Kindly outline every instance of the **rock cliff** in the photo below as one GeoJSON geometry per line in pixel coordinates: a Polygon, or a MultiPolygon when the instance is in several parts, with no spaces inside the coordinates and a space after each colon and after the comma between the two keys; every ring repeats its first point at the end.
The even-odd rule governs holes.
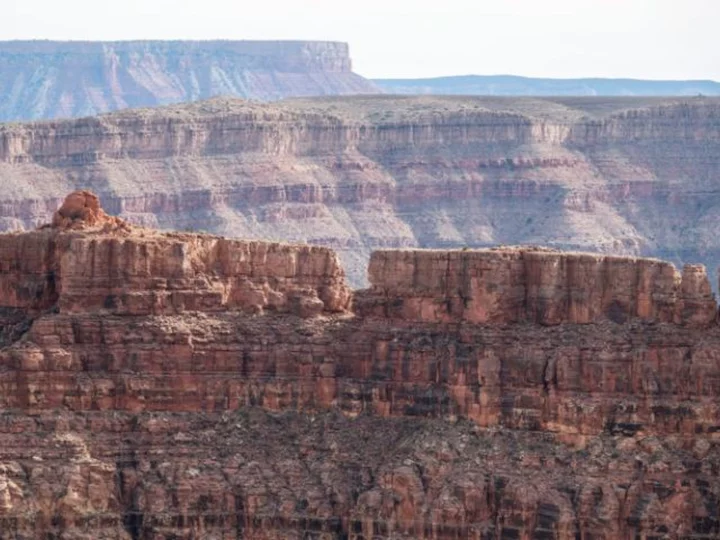
{"type": "Polygon", "coordinates": [[[352,72],[348,47],[346,43],[301,41],[169,41],[91,42],[8,41],[0,43],[0,121],[9,121],[84,116],[131,107],[143,107],[191,101],[225,95],[264,100],[274,100],[290,96],[380,93],[379,87],[352,72]]]}
{"type": "Polygon", "coordinates": [[[231,241],[205,235],[152,232],[104,215],[92,193],[77,193],[61,206],[51,225],[35,232],[0,236],[0,538],[147,539],[192,538],[363,538],[561,538],[714,538],[720,535],[720,407],[720,331],[715,300],[703,267],[687,265],[681,273],[663,261],[525,248],[455,251],[379,251],[370,259],[370,288],[349,293],[335,255],[325,248],[231,241]]]}
{"type": "Polygon", "coordinates": [[[501,244],[531,244],[620,255],[661,257],[677,264],[701,262],[711,269],[720,265],[720,246],[715,230],[720,210],[716,187],[720,172],[720,104],[717,99],[585,98],[347,98],[299,100],[266,104],[221,99],[184,106],[125,112],[81,120],[0,126],[0,230],[31,229],[49,220],[69,190],[89,188],[98,193],[106,209],[133,223],[165,229],[202,230],[230,237],[307,242],[332,247],[341,256],[351,284],[365,287],[369,254],[376,249],[404,247],[436,248],[485,247],[501,244]]]}

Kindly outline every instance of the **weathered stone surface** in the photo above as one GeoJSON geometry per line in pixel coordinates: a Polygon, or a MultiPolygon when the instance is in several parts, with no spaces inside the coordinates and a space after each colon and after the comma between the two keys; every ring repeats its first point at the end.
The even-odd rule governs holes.
{"type": "Polygon", "coordinates": [[[0,126],[0,230],[32,229],[48,221],[70,190],[92,189],[109,212],[135,224],[173,230],[202,230],[230,237],[312,243],[331,247],[340,255],[352,286],[365,288],[368,258],[374,249],[491,247],[501,244],[530,244],[619,255],[659,257],[678,264],[703,262],[708,269],[720,266],[720,246],[716,232],[719,207],[713,195],[720,168],[720,104],[717,98],[499,98],[379,96],[290,100],[266,104],[223,99],[152,110],[134,110],[95,118],[0,126]]]}
{"type": "Polygon", "coordinates": [[[164,234],[133,227],[106,228],[77,221],[71,226],[0,237],[0,538],[147,539],[424,538],[438,540],[461,538],[713,538],[720,535],[720,404],[720,327],[715,318],[716,306],[703,267],[687,265],[681,274],[665,262],[524,248],[478,251],[384,251],[374,254],[369,271],[372,288],[354,293],[352,312],[348,311],[349,293],[335,256],[329,249],[236,241],[182,233],[164,234]]]}
{"type": "Polygon", "coordinates": [[[127,228],[127,223],[116,217],[111,217],[107,215],[101,207],[99,198],[94,193],[87,191],[78,191],[69,195],[53,217],[51,226],[54,228],[67,229],[94,227],[102,227],[106,230],[120,227],[127,228]]]}
{"type": "Polygon", "coordinates": [[[370,313],[399,319],[432,322],[461,322],[505,324],[523,322],[551,325],[564,323],[583,324],[608,320],[620,323],[635,319],[651,322],[675,322],[679,324],[707,325],[715,322],[717,307],[704,267],[700,265],[686,265],[681,274],[669,263],[656,260],[588,254],[574,254],[528,248],[453,251],[411,250],[377,251],[372,255],[368,274],[372,289],[362,297],[359,305],[370,313]]]}
{"type": "Polygon", "coordinates": [[[38,311],[55,306],[63,313],[96,311],[129,315],[167,314],[188,311],[217,311],[237,309],[259,313],[266,309],[282,312],[301,312],[306,315],[346,311],[351,295],[344,281],[344,273],[335,254],[327,248],[229,240],[212,236],[177,233],[160,234],[150,230],[134,229],[117,218],[107,216],[92,193],[78,192],[70,195],[53,219],[53,225],[31,233],[4,236],[0,242],[0,306],[38,311]]]}

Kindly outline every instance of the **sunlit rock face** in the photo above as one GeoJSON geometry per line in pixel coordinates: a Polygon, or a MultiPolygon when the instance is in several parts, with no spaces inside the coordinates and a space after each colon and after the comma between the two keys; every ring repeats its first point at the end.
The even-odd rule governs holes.
{"type": "Polygon", "coordinates": [[[159,109],[131,111],[82,120],[12,125],[0,128],[0,230],[31,229],[49,221],[70,190],[93,189],[107,210],[131,223],[163,229],[203,231],[228,237],[324,245],[338,252],[353,287],[366,287],[370,252],[388,248],[454,248],[525,244],[619,255],[660,257],[678,265],[701,263],[714,270],[720,263],[718,236],[715,231],[720,212],[714,186],[720,172],[720,100],[709,98],[458,98],[377,96],[295,100],[264,104],[225,99],[159,109]]]}
{"type": "Polygon", "coordinates": [[[382,250],[371,255],[368,289],[350,291],[335,253],[327,248],[225,239],[209,235],[156,232],[107,215],[91,191],[70,194],[48,225],[31,232],[0,235],[0,536],[11,538],[153,539],[208,538],[555,538],[716,537],[720,532],[718,510],[720,338],[715,301],[704,267],[689,264],[681,271],[660,260],[516,247],[488,250],[382,250]]]}

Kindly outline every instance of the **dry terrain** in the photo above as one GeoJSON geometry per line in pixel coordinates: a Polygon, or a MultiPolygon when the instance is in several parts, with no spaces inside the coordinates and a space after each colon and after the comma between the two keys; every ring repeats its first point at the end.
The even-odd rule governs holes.
{"type": "Polygon", "coordinates": [[[527,244],[619,254],[661,257],[678,264],[702,262],[714,271],[720,262],[720,196],[720,98],[494,98],[377,96],[291,100],[269,104],[223,99],[155,109],[135,110],[80,120],[3,125],[0,131],[0,230],[31,229],[49,219],[68,191],[89,188],[99,194],[106,209],[132,222],[164,229],[205,231],[231,237],[305,242],[332,247],[341,256],[351,284],[357,287],[367,285],[366,268],[371,251],[378,248],[419,247],[453,248],[527,244]]]}
{"type": "Polygon", "coordinates": [[[717,309],[704,268],[686,265],[681,272],[665,261],[534,249],[377,251],[371,258],[368,290],[349,291],[336,255],[326,248],[232,240],[206,235],[159,233],[107,216],[90,193],[75,193],[43,230],[0,236],[0,539],[167,540],[176,539],[577,539],[708,539],[720,536],[720,332],[717,309]]]}

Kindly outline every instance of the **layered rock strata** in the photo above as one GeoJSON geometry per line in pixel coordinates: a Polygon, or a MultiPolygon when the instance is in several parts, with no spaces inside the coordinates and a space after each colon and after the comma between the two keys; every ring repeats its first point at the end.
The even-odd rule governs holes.
{"type": "Polygon", "coordinates": [[[163,234],[130,226],[100,213],[91,194],[77,194],[59,211],[55,226],[30,233],[0,236],[0,408],[0,538],[166,539],[173,538],[380,538],[682,538],[705,539],[720,535],[720,409],[720,328],[704,267],[688,266],[680,274],[667,262],[521,248],[479,251],[382,251],[373,255],[369,271],[372,286],[350,296],[334,254],[327,249],[244,242],[187,234],[163,234]],[[232,295],[238,280],[257,288],[254,295],[232,295]],[[276,305],[269,300],[284,295],[289,301],[276,305]],[[85,214],[91,223],[67,217],[85,214]]]}
{"type": "Polygon", "coordinates": [[[306,242],[332,247],[342,259],[352,285],[367,287],[366,270],[371,251],[388,248],[473,248],[509,244],[531,244],[620,255],[661,257],[679,265],[701,262],[711,269],[720,265],[716,226],[719,208],[715,183],[720,174],[720,102],[713,98],[480,98],[379,96],[298,100],[264,104],[222,99],[182,106],[127,112],[81,120],[0,127],[0,230],[32,229],[48,221],[69,190],[89,188],[97,193],[108,210],[135,224],[173,230],[202,230],[230,237],[306,242]]]}
{"type": "Polygon", "coordinates": [[[344,273],[335,254],[327,248],[229,240],[223,238],[175,233],[162,235],[149,230],[134,231],[125,221],[107,216],[100,208],[98,198],[90,192],[79,192],[70,196],[53,218],[53,225],[31,233],[6,236],[0,248],[0,289],[3,295],[3,307],[36,313],[55,307],[67,313],[94,311],[106,314],[131,315],[179,314],[185,311],[211,311],[238,310],[258,312],[268,309],[280,312],[289,311],[305,315],[344,312],[348,306],[351,294],[344,282],[344,273]]]}
{"type": "Polygon", "coordinates": [[[133,107],[144,107],[206,99],[220,95],[230,95],[249,99],[274,100],[291,96],[381,93],[378,86],[352,72],[348,44],[336,42],[290,41],[148,41],[104,42],[0,41],[0,95],[5,96],[0,106],[0,121],[13,121],[84,116],[133,107]]]}
{"type": "Polygon", "coordinates": [[[371,293],[364,295],[364,300],[371,299],[372,313],[408,320],[508,324],[522,322],[546,325],[569,323],[584,324],[606,320],[622,323],[631,320],[699,325],[710,325],[716,320],[717,307],[704,266],[687,264],[680,274],[671,263],[649,259],[638,259],[629,264],[628,258],[587,254],[562,255],[552,250],[515,248],[480,251],[377,251],[372,255],[369,270],[371,293]]]}

